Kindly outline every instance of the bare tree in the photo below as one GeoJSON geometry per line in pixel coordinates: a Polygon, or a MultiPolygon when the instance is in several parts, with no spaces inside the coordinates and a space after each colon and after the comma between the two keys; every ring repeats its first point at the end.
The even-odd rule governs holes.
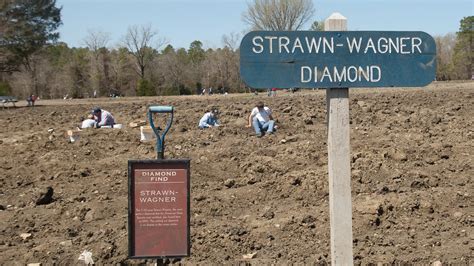
{"type": "Polygon", "coordinates": [[[146,25],[138,26],[134,26],[130,26],[125,37],[124,44],[126,48],[130,51],[136,60],[137,69],[141,79],[145,79],[145,71],[147,66],[152,62],[157,50],[167,42],[164,38],[158,38],[158,33],[152,29],[151,25],[146,25]]]}
{"type": "Polygon", "coordinates": [[[314,15],[314,7],[311,0],[253,0],[253,3],[248,3],[248,10],[243,15],[243,21],[250,25],[253,30],[298,30],[314,15]]]}
{"type": "Polygon", "coordinates": [[[137,76],[131,71],[134,67],[134,60],[133,56],[129,54],[128,50],[125,48],[119,48],[111,51],[111,60],[110,64],[111,76],[111,84],[115,92],[122,94],[135,95],[135,87],[137,83],[137,76]]]}
{"type": "Polygon", "coordinates": [[[453,63],[453,58],[454,48],[456,44],[456,35],[452,33],[449,33],[443,36],[435,36],[434,38],[436,43],[437,53],[437,80],[446,80],[455,79],[456,75],[453,63]]]}
{"type": "Polygon", "coordinates": [[[222,40],[224,47],[227,47],[233,51],[235,51],[238,49],[241,36],[239,33],[235,33],[233,32],[228,35],[223,35],[222,40]]]}
{"type": "MultiPolygon", "coordinates": [[[[84,38],[84,42],[91,52],[92,57],[90,62],[91,66],[90,65],[91,70],[90,72],[91,76],[93,96],[97,90],[101,96],[105,94],[109,91],[110,82],[109,67],[107,63],[107,58],[108,50],[105,48],[110,40],[110,34],[102,31],[88,29],[88,35],[84,38]]],[[[92,90],[91,93],[92,96],[92,90]]]]}
{"type": "Polygon", "coordinates": [[[182,48],[176,51],[172,48],[169,48],[164,51],[162,56],[160,56],[158,64],[160,65],[160,77],[162,82],[160,90],[160,94],[167,93],[163,89],[167,90],[178,89],[180,85],[185,85],[185,81],[189,76],[186,70],[197,69],[195,68],[186,68],[186,63],[187,59],[186,50],[182,48]]]}
{"type": "Polygon", "coordinates": [[[100,48],[105,48],[110,40],[110,33],[103,32],[99,30],[93,30],[89,29],[88,32],[87,36],[83,40],[87,47],[92,51],[96,53],[98,52],[100,48]]]}

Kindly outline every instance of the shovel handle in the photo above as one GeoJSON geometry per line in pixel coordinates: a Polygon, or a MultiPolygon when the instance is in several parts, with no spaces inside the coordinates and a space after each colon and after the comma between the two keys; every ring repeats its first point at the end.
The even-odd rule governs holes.
{"type": "Polygon", "coordinates": [[[164,159],[165,136],[169,130],[172,124],[174,112],[173,114],[173,106],[149,106],[148,111],[148,116],[151,128],[152,128],[157,137],[157,149],[156,147],[157,153],[157,158],[160,159],[164,159]],[[153,119],[153,114],[156,113],[161,113],[170,114],[168,120],[167,118],[166,128],[163,130],[158,127],[155,126],[153,119]]]}
{"type": "Polygon", "coordinates": [[[149,108],[149,112],[152,113],[173,113],[173,106],[150,106],[149,108]]]}

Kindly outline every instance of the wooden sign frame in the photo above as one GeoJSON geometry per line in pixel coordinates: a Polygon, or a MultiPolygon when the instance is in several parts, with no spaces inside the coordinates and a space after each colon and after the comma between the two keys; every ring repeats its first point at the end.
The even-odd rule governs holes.
{"type": "Polygon", "coordinates": [[[253,31],[246,34],[243,38],[239,49],[240,53],[240,72],[241,78],[247,86],[257,89],[275,88],[336,88],[385,87],[418,87],[425,86],[435,80],[436,72],[436,43],[433,37],[424,32],[418,31],[346,31],[335,28],[325,31],[253,31]]]}
{"type": "Polygon", "coordinates": [[[190,235],[190,159],[167,160],[128,160],[128,240],[129,259],[157,259],[189,257],[191,244],[190,235]]]}

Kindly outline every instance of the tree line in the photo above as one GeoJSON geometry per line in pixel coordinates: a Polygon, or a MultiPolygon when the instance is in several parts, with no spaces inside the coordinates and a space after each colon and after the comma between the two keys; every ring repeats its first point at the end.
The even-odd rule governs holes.
{"type": "Polygon", "coordinates": [[[474,79],[474,67],[473,63],[474,59],[474,16],[464,17],[460,22],[460,27],[458,32],[454,34],[450,33],[443,36],[434,36],[437,48],[437,71],[436,76],[437,80],[463,80],[474,79]]]}
{"type": "Polygon", "coordinates": [[[64,43],[60,43],[45,46],[32,56],[30,60],[34,73],[27,71],[18,71],[7,74],[6,79],[14,94],[24,96],[32,93],[43,98],[58,98],[67,97],[76,98],[91,97],[95,94],[102,96],[118,95],[125,96],[137,95],[141,96],[193,94],[197,88],[207,87],[220,88],[235,91],[241,91],[245,87],[241,84],[238,74],[239,69],[238,54],[228,47],[204,50],[201,42],[196,41],[191,44],[189,49],[174,49],[170,44],[161,50],[145,47],[133,52],[124,47],[111,49],[103,46],[92,49],[91,47],[73,48],[64,43]]]}
{"type": "MultiPolygon", "coordinates": [[[[239,77],[239,56],[238,45],[241,36],[237,34],[223,35],[223,48],[205,49],[199,40],[192,42],[188,48],[175,48],[163,38],[149,25],[137,25],[129,27],[120,45],[114,48],[109,47],[110,38],[106,32],[90,31],[84,38],[85,48],[70,47],[65,43],[57,42],[60,34],[56,31],[61,24],[61,8],[56,6],[56,0],[3,0],[0,4],[0,95],[14,95],[19,97],[34,94],[43,98],[82,97],[119,95],[128,96],[178,95],[199,93],[204,88],[212,87],[215,92],[243,92],[247,89],[239,77]]],[[[314,8],[311,0],[254,0],[248,3],[248,10],[243,15],[243,19],[252,30],[300,30],[313,16],[314,8]]],[[[474,16],[462,18],[458,33],[435,37],[437,48],[437,80],[471,79],[473,71],[472,65],[474,49],[473,40],[474,16]]],[[[314,21],[309,30],[322,30],[324,22],[314,21]]]]}

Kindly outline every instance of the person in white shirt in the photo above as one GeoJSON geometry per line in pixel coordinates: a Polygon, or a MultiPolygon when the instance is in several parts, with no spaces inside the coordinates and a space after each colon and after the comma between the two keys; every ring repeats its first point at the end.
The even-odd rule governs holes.
{"type": "Polygon", "coordinates": [[[247,127],[253,126],[257,137],[261,137],[264,133],[261,131],[266,131],[267,134],[273,134],[274,130],[275,122],[272,116],[272,112],[270,108],[265,106],[263,102],[258,102],[255,108],[253,108],[248,118],[248,123],[247,127]]]}
{"type": "Polygon", "coordinates": [[[92,114],[94,115],[96,122],[96,128],[99,128],[105,126],[114,127],[112,126],[116,123],[115,122],[114,118],[111,113],[107,111],[100,108],[101,107],[97,107],[93,109],[92,114]]]}
{"type": "Polygon", "coordinates": [[[94,121],[94,117],[91,113],[90,115],[88,115],[87,119],[83,119],[80,129],[81,127],[81,129],[86,128],[94,128],[96,123],[95,119],[94,121]]]}
{"type": "Polygon", "coordinates": [[[201,129],[203,129],[213,127],[218,127],[219,125],[217,118],[218,112],[218,110],[216,109],[211,110],[213,111],[207,112],[206,112],[200,120],[199,123],[198,127],[201,129]]]}

